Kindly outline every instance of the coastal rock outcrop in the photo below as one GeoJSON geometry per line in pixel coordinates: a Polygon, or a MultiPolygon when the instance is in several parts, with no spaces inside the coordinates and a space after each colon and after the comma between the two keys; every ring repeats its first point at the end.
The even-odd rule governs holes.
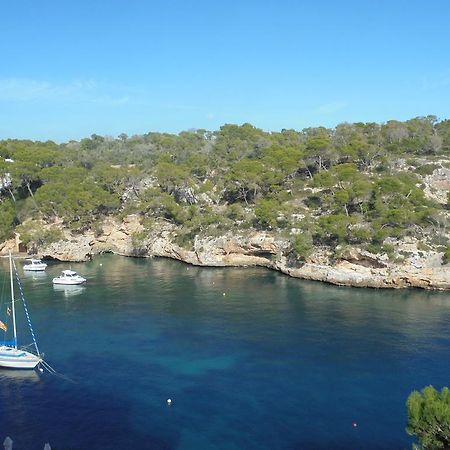
{"type": "Polygon", "coordinates": [[[0,255],[6,255],[10,252],[17,252],[19,251],[17,239],[10,239],[0,243],[0,255]]]}
{"type": "Polygon", "coordinates": [[[429,289],[438,289],[445,290],[450,289],[450,271],[445,267],[438,269],[426,269],[422,270],[405,267],[391,267],[375,269],[368,268],[346,262],[341,262],[334,266],[326,266],[311,264],[306,264],[299,269],[288,269],[283,272],[295,277],[312,280],[323,281],[338,285],[359,287],[382,288],[406,288],[411,287],[429,289]]]}
{"type": "Polygon", "coordinates": [[[372,268],[383,268],[387,267],[387,264],[381,260],[381,258],[369,252],[365,251],[355,248],[346,248],[339,258],[342,261],[346,261],[352,264],[372,268]]]}
{"type": "Polygon", "coordinates": [[[140,256],[136,252],[136,246],[133,240],[133,236],[142,231],[143,227],[140,222],[139,218],[135,215],[129,215],[124,218],[122,222],[116,220],[110,219],[105,220],[102,225],[101,230],[96,236],[92,236],[91,247],[94,254],[109,252],[126,256],[140,256]]]}
{"type": "Polygon", "coordinates": [[[424,192],[426,197],[437,202],[441,204],[447,204],[447,198],[450,188],[450,169],[445,167],[440,167],[435,169],[431,175],[429,175],[424,178],[424,192]]]}
{"type": "MultiPolygon", "coordinates": [[[[129,215],[122,220],[108,219],[96,230],[77,235],[64,230],[64,239],[38,248],[38,253],[45,258],[51,258],[63,261],[87,261],[97,254],[108,252],[126,256],[153,257],[168,257],[194,265],[215,267],[232,266],[260,266],[278,270],[287,275],[309,280],[323,281],[337,285],[378,288],[402,288],[413,287],[429,289],[450,289],[450,268],[446,265],[442,265],[442,254],[435,251],[424,252],[418,250],[418,241],[412,240],[396,243],[396,248],[405,255],[400,263],[390,262],[386,255],[378,255],[356,248],[344,249],[337,260],[333,260],[325,248],[317,248],[307,260],[302,262],[291,257],[291,244],[286,240],[278,239],[266,232],[251,231],[238,235],[230,233],[222,236],[201,238],[197,236],[191,249],[183,248],[175,242],[179,229],[171,223],[161,222],[154,225],[151,230],[145,230],[137,215],[129,215]]],[[[17,251],[18,239],[13,239],[0,244],[0,254],[7,254],[9,250],[17,251]]]]}
{"type": "Polygon", "coordinates": [[[92,248],[92,242],[93,234],[91,233],[85,235],[73,236],[67,239],[49,244],[49,245],[39,248],[39,254],[44,258],[55,259],[61,261],[87,261],[91,259],[93,255],[92,248]]]}

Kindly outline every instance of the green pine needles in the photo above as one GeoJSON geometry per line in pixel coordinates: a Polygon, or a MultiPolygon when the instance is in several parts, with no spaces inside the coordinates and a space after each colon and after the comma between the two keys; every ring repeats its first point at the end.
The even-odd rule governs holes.
{"type": "Polygon", "coordinates": [[[420,392],[416,391],[412,392],[408,398],[407,402],[408,418],[408,424],[406,429],[408,434],[417,436],[419,446],[415,445],[414,448],[427,450],[442,449],[450,449],[450,391],[446,386],[439,392],[432,386],[428,386],[420,392]]]}

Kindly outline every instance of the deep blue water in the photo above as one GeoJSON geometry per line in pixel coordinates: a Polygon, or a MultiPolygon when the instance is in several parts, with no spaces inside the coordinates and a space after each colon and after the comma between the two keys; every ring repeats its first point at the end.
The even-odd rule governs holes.
{"type": "MultiPolygon", "coordinates": [[[[52,263],[44,275],[27,275],[20,271],[38,341],[50,364],[73,381],[48,375],[0,370],[0,444],[7,434],[14,438],[14,449],[37,450],[48,440],[54,449],[178,449],[182,450],[223,449],[410,449],[412,440],[405,432],[406,416],[405,400],[411,391],[432,384],[439,389],[450,382],[450,294],[415,290],[390,291],[344,288],[294,279],[263,269],[213,269],[192,267],[166,259],[143,260],[106,255],[84,264],[70,265],[89,280],[85,287],[55,290],[50,280],[69,264],[52,263]],[[174,400],[171,408],[166,405],[167,398],[174,400]]],[[[7,260],[0,261],[0,288],[6,276],[7,260]]],[[[19,314],[20,336],[29,344],[23,318],[19,314]]]]}

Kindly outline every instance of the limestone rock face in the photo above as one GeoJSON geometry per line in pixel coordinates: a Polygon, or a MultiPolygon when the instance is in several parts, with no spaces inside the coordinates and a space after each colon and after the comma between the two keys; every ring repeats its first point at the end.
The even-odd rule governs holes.
{"type": "Polygon", "coordinates": [[[260,265],[269,267],[272,266],[273,259],[280,249],[273,238],[263,233],[254,233],[246,238],[237,236],[227,235],[216,238],[196,239],[194,246],[194,250],[200,265],[224,266],[245,265],[260,265]]]}
{"type": "MultiPolygon", "coordinates": [[[[173,224],[166,222],[156,223],[151,231],[145,231],[137,215],[129,215],[121,221],[108,218],[96,232],[90,231],[82,235],[74,235],[64,229],[65,239],[38,249],[37,252],[45,258],[52,258],[64,261],[86,261],[97,254],[107,252],[128,256],[151,257],[155,256],[173,258],[190,264],[202,266],[261,266],[278,270],[290,276],[311,280],[323,281],[338,285],[383,288],[402,288],[415,287],[429,289],[450,289],[450,265],[444,267],[441,262],[442,254],[435,251],[418,251],[419,240],[412,238],[403,242],[392,242],[392,246],[405,255],[401,264],[392,263],[387,258],[356,248],[346,249],[337,261],[332,260],[330,250],[318,247],[305,263],[293,257],[288,240],[277,239],[268,233],[254,231],[243,234],[228,234],[216,237],[195,238],[193,248],[186,249],[176,244],[176,239],[179,229],[173,224]]],[[[0,244],[0,254],[6,254],[17,247],[17,238],[0,244]]]]}
{"type": "Polygon", "coordinates": [[[341,261],[347,261],[354,264],[359,265],[366,267],[377,268],[383,268],[387,266],[382,260],[372,253],[355,248],[349,248],[344,251],[340,258],[341,261]]]}
{"type": "Polygon", "coordinates": [[[147,189],[152,188],[158,186],[158,182],[157,178],[153,177],[147,177],[140,181],[135,185],[128,187],[122,195],[121,200],[124,202],[132,201],[138,197],[141,192],[147,189]]]}
{"type": "Polygon", "coordinates": [[[95,254],[107,252],[115,253],[120,255],[131,256],[135,256],[135,246],[133,242],[133,235],[142,231],[143,228],[137,215],[131,215],[124,218],[122,222],[108,218],[102,225],[102,233],[92,238],[92,252],[95,254]]]}
{"type": "Polygon", "coordinates": [[[87,261],[91,259],[93,255],[91,245],[93,237],[93,234],[89,233],[89,234],[69,238],[69,239],[53,243],[39,249],[39,254],[41,254],[43,258],[50,258],[62,261],[87,261]]]}
{"type": "Polygon", "coordinates": [[[178,259],[195,265],[212,266],[228,266],[259,265],[269,267],[273,265],[272,259],[279,249],[273,238],[269,237],[262,233],[253,234],[248,240],[242,237],[228,236],[224,236],[213,238],[195,239],[193,250],[187,250],[173,243],[173,230],[165,229],[151,239],[148,248],[148,254],[151,256],[163,256],[178,259]]]}
{"type": "Polygon", "coordinates": [[[16,252],[17,250],[17,244],[16,239],[12,239],[5,241],[2,243],[0,243],[0,255],[8,255],[10,251],[11,252],[16,252]]]}
{"type": "Polygon", "coordinates": [[[101,232],[96,234],[92,231],[85,232],[83,235],[74,235],[65,230],[65,239],[55,243],[50,244],[39,249],[39,253],[45,258],[51,258],[63,261],[86,261],[92,258],[96,254],[110,252],[127,256],[137,256],[135,253],[135,246],[133,240],[133,235],[143,230],[138,217],[134,215],[129,215],[122,222],[110,218],[103,223],[101,232]]]}
{"type": "Polygon", "coordinates": [[[327,282],[338,285],[360,287],[383,288],[406,288],[410,287],[430,289],[450,289],[450,269],[443,267],[439,269],[417,270],[405,270],[405,268],[397,267],[372,269],[362,266],[344,262],[333,267],[311,264],[306,264],[302,267],[298,269],[287,269],[282,271],[294,277],[327,282]]]}
{"type": "Polygon", "coordinates": [[[447,204],[447,196],[450,189],[450,168],[440,167],[435,170],[432,174],[427,176],[424,178],[425,184],[424,192],[427,197],[441,204],[447,204]]]}

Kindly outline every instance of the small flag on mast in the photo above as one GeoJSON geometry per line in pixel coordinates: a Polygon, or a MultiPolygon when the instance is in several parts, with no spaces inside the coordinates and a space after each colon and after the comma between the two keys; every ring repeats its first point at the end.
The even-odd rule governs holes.
{"type": "Polygon", "coordinates": [[[7,331],[7,327],[6,324],[4,324],[1,320],[0,322],[0,329],[6,332],[7,331]]]}

